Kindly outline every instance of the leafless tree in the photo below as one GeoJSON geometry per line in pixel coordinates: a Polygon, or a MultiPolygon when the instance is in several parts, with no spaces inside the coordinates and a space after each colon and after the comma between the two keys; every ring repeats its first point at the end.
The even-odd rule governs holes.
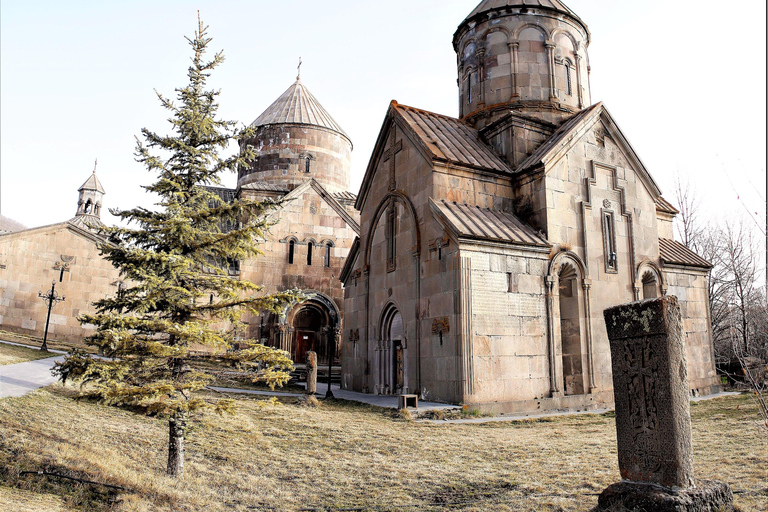
{"type": "Polygon", "coordinates": [[[691,186],[687,179],[683,180],[679,174],[675,179],[675,198],[677,202],[679,211],[676,221],[676,230],[679,241],[696,252],[698,252],[699,246],[705,233],[705,230],[700,221],[699,215],[700,207],[700,201],[695,188],[691,186]]]}

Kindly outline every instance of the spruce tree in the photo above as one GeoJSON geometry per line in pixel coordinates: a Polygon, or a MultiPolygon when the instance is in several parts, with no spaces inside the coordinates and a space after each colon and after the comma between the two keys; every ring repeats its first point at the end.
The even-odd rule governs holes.
{"type": "Polygon", "coordinates": [[[233,401],[209,399],[199,394],[213,379],[195,363],[202,347],[254,369],[254,380],[261,380],[273,387],[287,382],[292,365],[288,353],[266,347],[253,340],[237,340],[241,350],[232,352],[236,328],[244,311],[268,311],[279,313],[290,303],[301,298],[294,291],[265,296],[258,285],[232,277],[217,264],[257,256],[254,239],[263,238],[269,226],[265,217],[278,203],[240,200],[225,203],[205,187],[220,184],[219,174],[235,170],[255,156],[253,148],[245,147],[235,156],[223,157],[218,154],[234,140],[246,140],[252,136],[251,128],[238,129],[236,123],[216,118],[218,91],[205,90],[210,72],[225,59],[220,51],[208,62],[203,57],[211,40],[198,15],[198,28],[193,39],[187,38],[194,52],[186,86],[177,91],[177,103],[157,93],[163,107],[171,113],[172,134],[164,136],[142,128],[143,141],[137,137],[137,159],[158,179],[145,189],[159,197],[157,210],[139,208],[111,211],[129,226],[104,229],[107,242],[100,246],[103,255],[118,269],[126,285],[118,289],[116,296],[95,302],[96,314],[81,315],[80,322],[97,327],[95,333],[84,341],[110,358],[92,358],[83,351],[74,351],[53,371],[63,378],[81,382],[105,402],[169,418],[168,475],[179,476],[183,474],[185,429],[191,413],[205,409],[232,411],[233,401]],[[234,229],[222,231],[223,224],[234,225],[234,229]]]}

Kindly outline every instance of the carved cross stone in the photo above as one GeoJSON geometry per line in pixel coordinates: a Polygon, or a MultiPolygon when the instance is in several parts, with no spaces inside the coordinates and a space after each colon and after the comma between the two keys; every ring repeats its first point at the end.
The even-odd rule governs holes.
{"type": "Polygon", "coordinates": [[[669,296],[606,309],[604,314],[611,352],[619,465],[622,481],[607,488],[600,496],[598,510],[604,510],[621,503],[627,509],[686,512],[709,510],[733,510],[733,497],[728,485],[720,482],[694,481],[689,396],[686,359],[680,308],[676,297],[669,296]]]}
{"type": "Polygon", "coordinates": [[[687,367],[683,342],[679,306],[675,297],[659,299],[612,308],[604,312],[611,350],[620,472],[623,478],[630,481],[656,483],[664,486],[686,488],[692,485],[693,478],[689,402],[687,380],[687,367]]]}
{"type": "Polygon", "coordinates": [[[389,161],[389,173],[388,188],[390,192],[396,189],[396,178],[395,174],[396,168],[395,155],[402,150],[402,138],[400,141],[396,141],[396,125],[393,124],[392,131],[392,144],[384,153],[384,157],[383,161],[389,161]]]}

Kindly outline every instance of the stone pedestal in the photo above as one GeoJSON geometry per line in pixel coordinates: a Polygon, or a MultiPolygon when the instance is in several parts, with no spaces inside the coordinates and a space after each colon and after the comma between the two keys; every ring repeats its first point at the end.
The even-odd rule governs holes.
{"type": "Polygon", "coordinates": [[[603,311],[610,343],[616,414],[617,441],[620,473],[623,481],[608,488],[600,495],[599,508],[607,508],[620,504],[631,510],[636,509],[652,511],[733,511],[733,500],[729,485],[717,482],[694,482],[689,399],[685,347],[682,332],[680,308],[676,297],[664,297],[616,307],[603,311]]]}
{"type": "Polygon", "coordinates": [[[611,485],[600,494],[597,510],[610,509],[619,503],[628,510],[634,511],[663,512],[718,512],[733,511],[733,494],[728,484],[715,481],[695,481],[696,486],[684,490],[668,488],[652,484],[629,482],[624,481],[611,485]]]}

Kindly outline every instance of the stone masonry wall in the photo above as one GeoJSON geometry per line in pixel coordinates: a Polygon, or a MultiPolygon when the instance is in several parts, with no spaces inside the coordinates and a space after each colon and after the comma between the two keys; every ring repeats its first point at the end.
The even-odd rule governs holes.
{"type": "Polygon", "coordinates": [[[50,291],[52,279],[56,281],[56,293],[66,296],[66,300],[55,305],[52,310],[48,335],[49,339],[81,344],[84,337],[94,332],[92,327],[80,325],[76,317],[83,313],[95,313],[92,302],[114,295],[120,278],[116,269],[107,261],[102,258],[93,240],[76,232],[65,223],[61,223],[0,236],[0,263],[6,265],[6,269],[0,269],[0,329],[43,338],[47,311],[47,307],[38,295],[39,291],[50,291]],[[71,259],[70,272],[64,272],[63,282],[59,282],[60,271],[52,269],[55,264],[62,261],[62,255],[71,259]]]}
{"type": "Polygon", "coordinates": [[[251,167],[240,171],[238,179],[238,187],[254,182],[263,182],[292,189],[312,176],[331,192],[347,191],[349,186],[352,144],[347,138],[336,132],[316,126],[303,125],[282,124],[258,127],[255,137],[247,142],[253,145],[258,155],[251,167]],[[306,159],[309,155],[310,161],[310,172],[306,173],[306,159]]]}
{"type": "Polygon", "coordinates": [[[544,280],[547,264],[547,255],[500,247],[462,246],[461,255],[470,257],[472,264],[471,283],[472,325],[475,386],[473,395],[464,398],[469,403],[507,402],[530,400],[546,396],[550,390],[547,338],[546,302],[544,280]]]}
{"type": "Polygon", "coordinates": [[[693,393],[704,395],[719,391],[719,382],[716,373],[711,336],[708,299],[707,272],[693,268],[671,267],[663,267],[664,277],[668,287],[667,295],[676,296],[681,309],[683,336],[686,348],[686,358],[688,362],[688,378],[689,386],[693,393]]]}

